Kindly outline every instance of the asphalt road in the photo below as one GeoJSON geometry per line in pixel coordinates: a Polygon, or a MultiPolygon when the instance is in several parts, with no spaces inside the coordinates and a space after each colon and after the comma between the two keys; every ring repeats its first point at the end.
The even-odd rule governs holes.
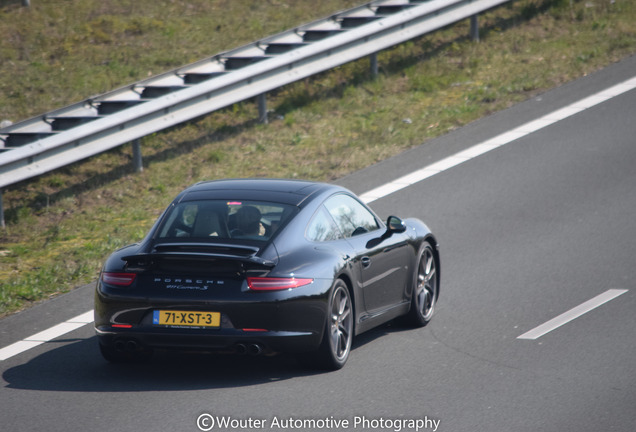
{"type": "MultiPolygon", "coordinates": [[[[267,430],[490,431],[636,431],[636,216],[636,90],[632,90],[371,203],[380,215],[416,216],[426,221],[439,238],[442,249],[442,293],[434,321],[424,329],[412,329],[393,323],[358,337],[346,368],[332,373],[307,372],[287,357],[266,358],[160,354],[149,365],[109,365],[97,353],[92,326],[88,325],[0,362],[0,424],[3,431],[198,431],[197,419],[211,426],[204,414],[235,420],[227,429],[214,424],[213,430],[267,430]],[[619,296],[535,339],[519,339],[520,335],[610,290],[623,290],[619,296]]],[[[401,155],[342,179],[340,183],[360,194],[629,78],[636,72],[636,57],[464,127],[401,155]]],[[[0,321],[0,348],[92,309],[92,286],[87,286],[0,321]]]]}

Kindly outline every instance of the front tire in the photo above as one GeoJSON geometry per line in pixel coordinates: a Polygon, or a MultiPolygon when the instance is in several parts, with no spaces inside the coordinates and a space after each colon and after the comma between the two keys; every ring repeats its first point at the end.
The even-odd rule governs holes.
{"type": "Polygon", "coordinates": [[[426,326],[432,319],[439,294],[439,285],[438,264],[435,252],[429,243],[424,243],[420,252],[418,260],[418,265],[416,270],[414,287],[409,314],[409,318],[412,324],[418,327],[426,326]]]}

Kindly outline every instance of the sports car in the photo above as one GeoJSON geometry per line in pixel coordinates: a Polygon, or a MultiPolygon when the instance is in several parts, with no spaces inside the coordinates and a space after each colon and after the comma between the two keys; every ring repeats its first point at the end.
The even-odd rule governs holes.
{"type": "Polygon", "coordinates": [[[425,224],[418,219],[389,216],[385,222],[349,190],[335,185],[297,180],[235,179],[200,182],[182,191],[161,215],[143,240],[115,251],[105,262],[96,285],[95,298],[95,325],[100,351],[107,361],[118,362],[146,359],[157,349],[177,349],[242,354],[293,353],[304,363],[318,368],[335,370],[344,366],[350,354],[354,336],[401,316],[417,327],[430,323],[440,292],[440,259],[437,241],[425,224]]]}

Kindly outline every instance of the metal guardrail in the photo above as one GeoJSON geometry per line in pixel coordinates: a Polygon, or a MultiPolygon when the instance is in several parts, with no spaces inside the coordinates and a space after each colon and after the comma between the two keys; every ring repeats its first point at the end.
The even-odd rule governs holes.
{"type": "MultiPolygon", "coordinates": [[[[31,178],[138,139],[147,135],[256,96],[261,96],[260,103],[264,105],[262,95],[271,90],[361,58],[467,18],[473,17],[471,33],[475,38],[477,14],[510,0],[378,0],[299,27],[136,83],[0,129],[0,188],[31,178]]],[[[3,223],[1,197],[0,193],[0,223],[3,223]]],[[[141,161],[138,145],[135,150],[137,160],[141,161]]]]}

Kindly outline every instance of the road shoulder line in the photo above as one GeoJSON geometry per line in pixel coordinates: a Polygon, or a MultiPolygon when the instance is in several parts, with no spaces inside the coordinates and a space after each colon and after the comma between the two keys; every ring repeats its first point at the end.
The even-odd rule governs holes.
{"type": "Polygon", "coordinates": [[[636,88],[636,77],[627,80],[536,119],[517,127],[434,163],[360,195],[361,199],[367,204],[396,192],[434,175],[447,170],[469,160],[528,135],[606,101],[636,88]]]}

